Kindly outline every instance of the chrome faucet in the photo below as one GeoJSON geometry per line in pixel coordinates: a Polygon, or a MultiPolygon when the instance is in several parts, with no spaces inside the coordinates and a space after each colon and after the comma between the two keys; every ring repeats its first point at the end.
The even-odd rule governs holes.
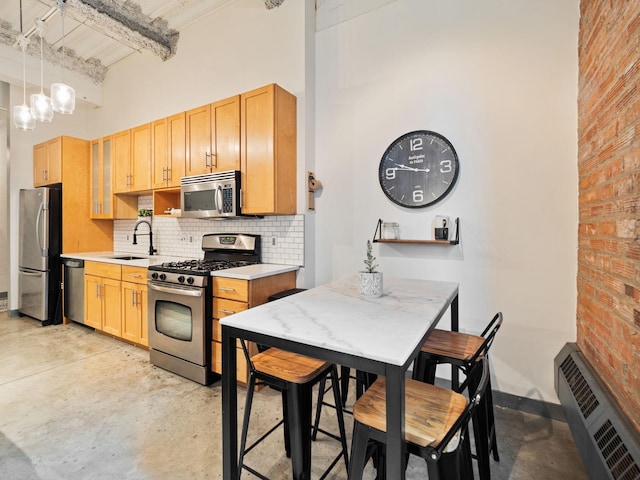
{"type": "Polygon", "coordinates": [[[134,227],[133,236],[133,240],[132,244],[135,245],[137,244],[137,235],[149,235],[149,255],[154,255],[158,250],[153,248],[153,235],[151,225],[149,221],[143,220],[139,220],[134,227]],[[149,232],[144,234],[137,234],[138,226],[142,223],[147,224],[149,228],[149,232]]]}

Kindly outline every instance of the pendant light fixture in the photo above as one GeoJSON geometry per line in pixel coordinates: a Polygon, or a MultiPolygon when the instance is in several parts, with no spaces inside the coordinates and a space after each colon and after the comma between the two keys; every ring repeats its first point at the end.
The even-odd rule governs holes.
{"type": "Polygon", "coordinates": [[[13,116],[14,118],[14,124],[16,128],[27,131],[32,131],[35,127],[35,120],[32,115],[29,107],[26,103],[26,51],[29,40],[23,35],[22,20],[22,1],[20,1],[20,30],[21,34],[17,37],[17,41],[22,50],[23,56],[23,104],[14,106],[13,116]]]}
{"type": "Polygon", "coordinates": [[[53,83],[51,86],[51,93],[52,107],[55,112],[66,114],[72,114],[75,108],[75,90],[70,86],[64,83],[64,75],[65,45],[64,41],[65,35],[64,23],[65,11],[65,0],[57,0],[57,7],[60,12],[62,23],[62,82],[58,83],[53,83]]]}
{"type": "Polygon", "coordinates": [[[41,89],[39,93],[31,95],[30,99],[32,116],[37,120],[43,122],[51,122],[53,118],[53,111],[51,99],[45,95],[43,90],[44,78],[43,42],[45,27],[44,23],[39,17],[36,21],[36,29],[40,37],[40,52],[41,74],[41,89]]]}

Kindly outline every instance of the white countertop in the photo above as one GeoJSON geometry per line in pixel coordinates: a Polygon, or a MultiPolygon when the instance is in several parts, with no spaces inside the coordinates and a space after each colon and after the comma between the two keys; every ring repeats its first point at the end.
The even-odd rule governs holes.
{"type": "Polygon", "coordinates": [[[172,261],[186,260],[185,258],[169,256],[155,255],[151,256],[137,253],[125,252],[101,251],[103,252],[82,252],[65,254],[61,254],[61,258],[73,258],[83,260],[134,266],[142,267],[146,267],[172,261]],[[113,258],[111,257],[126,256],[140,257],[140,259],[132,260],[124,260],[120,258],[113,258]]]}
{"type": "Polygon", "coordinates": [[[275,275],[292,271],[297,271],[300,267],[291,265],[265,264],[257,264],[211,272],[211,276],[215,276],[238,279],[251,280],[268,276],[275,275]]]}
{"type": "Polygon", "coordinates": [[[321,348],[375,360],[394,365],[403,365],[408,359],[428,330],[432,323],[437,323],[452,300],[458,293],[458,283],[408,279],[384,278],[384,294],[381,298],[367,299],[360,297],[358,275],[335,281],[219,319],[221,324],[321,348]]]}
{"type": "MultiPolygon", "coordinates": [[[[152,265],[157,265],[166,262],[172,262],[188,260],[187,258],[181,257],[157,255],[151,256],[137,253],[105,251],[106,252],[85,252],[66,254],[61,255],[62,258],[70,258],[108,263],[142,267],[146,268],[152,265]],[[126,260],[114,257],[130,256],[137,257],[142,257],[135,260],[126,260]]],[[[211,275],[229,278],[251,280],[264,277],[298,270],[299,266],[289,265],[267,264],[258,264],[211,272],[211,275]]]]}

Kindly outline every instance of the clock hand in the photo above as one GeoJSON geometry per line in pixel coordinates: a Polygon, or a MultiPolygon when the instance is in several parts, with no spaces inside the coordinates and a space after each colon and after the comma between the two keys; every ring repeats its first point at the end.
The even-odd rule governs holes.
{"type": "Polygon", "coordinates": [[[406,170],[411,171],[418,172],[422,171],[427,173],[430,172],[430,169],[422,169],[411,167],[406,166],[402,164],[396,164],[399,166],[394,169],[399,170],[406,170]]]}

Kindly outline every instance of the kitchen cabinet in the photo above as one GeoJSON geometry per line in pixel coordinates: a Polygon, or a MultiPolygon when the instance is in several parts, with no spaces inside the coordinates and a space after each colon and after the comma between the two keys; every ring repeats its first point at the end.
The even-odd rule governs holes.
{"type": "Polygon", "coordinates": [[[172,187],[179,187],[181,179],[185,174],[186,146],[186,113],[182,113],[158,120],[152,123],[152,189],[158,189],[172,187]]]}
{"type": "MultiPolygon", "coordinates": [[[[91,141],[91,188],[90,192],[91,202],[90,219],[102,219],[137,218],[137,197],[129,195],[114,196],[112,174],[113,170],[115,135],[91,141]]],[[[120,135],[118,139],[119,149],[122,154],[124,136],[120,135]]]]}
{"type": "Polygon", "coordinates": [[[56,183],[62,183],[63,187],[62,192],[62,253],[71,253],[92,250],[96,251],[110,249],[113,241],[113,227],[111,223],[99,222],[90,219],[90,174],[91,170],[90,153],[90,141],[66,136],[59,136],[37,145],[33,147],[34,165],[34,183],[35,187],[56,183]]]}
{"type": "Polygon", "coordinates": [[[186,142],[187,148],[185,174],[187,176],[230,170],[240,170],[240,95],[232,97],[190,110],[186,112],[186,142]]]}
{"type": "Polygon", "coordinates": [[[121,265],[87,261],[85,265],[85,324],[115,336],[120,337],[122,333],[121,320],[121,265]]]}
{"type": "Polygon", "coordinates": [[[122,338],[131,342],[145,346],[148,346],[147,290],[146,279],[146,268],[122,265],[122,282],[121,286],[122,294],[122,338]]]}
{"type": "MultiPolygon", "coordinates": [[[[295,287],[296,277],[295,271],[292,271],[249,280],[222,277],[218,276],[213,277],[213,316],[212,369],[215,373],[222,374],[221,339],[221,327],[218,320],[227,316],[267,302],[269,296],[295,287]]],[[[244,354],[238,342],[237,349],[237,376],[239,383],[246,384],[248,374],[244,354]]],[[[258,352],[257,347],[254,343],[248,342],[247,345],[250,356],[254,355],[258,352]]]]}
{"type": "Polygon", "coordinates": [[[277,214],[287,215],[296,213],[296,174],[297,170],[296,157],[296,97],[274,83],[241,95],[241,149],[242,197],[242,214],[270,215],[277,214]]]}
{"type": "Polygon", "coordinates": [[[91,261],[85,261],[85,324],[113,336],[147,347],[148,339],[146,268],[133,266],[91,261]]]}
{"type": "Polygon", "coordinates": [[[146,191],[151,188],[151,123],[113,134],[114,188],[114,194],[146,191]]]}
{"type": "Polygon", "coordinates": [[[34,171],[34,186],[38,187],[62,182],[62,137],[58,137],[34,146],[33,149],[34,171]]]}
{"type": "Polygon", "coordinates": [[[113,218],[112,195],[111,162],[111,147],[112,141],[111,136],[91,141],[91,218],[98,219],[113,218]]]}

